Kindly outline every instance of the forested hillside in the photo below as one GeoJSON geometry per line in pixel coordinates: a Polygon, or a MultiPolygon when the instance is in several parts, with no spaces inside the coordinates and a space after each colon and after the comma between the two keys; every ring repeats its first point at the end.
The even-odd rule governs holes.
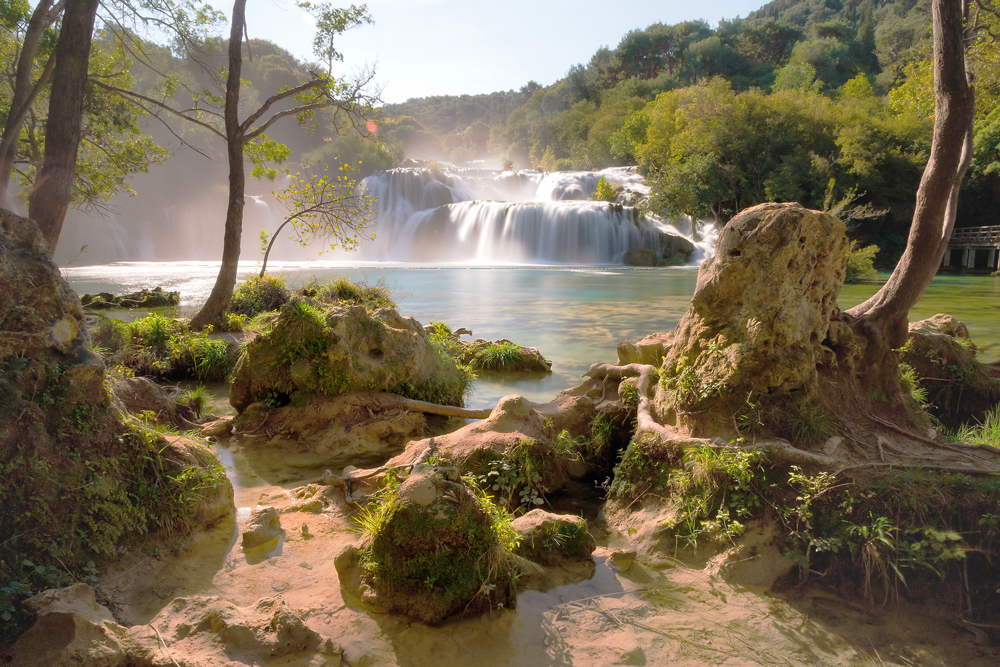
{"type": "MultiPolygon", "coordinates": [[[[564,78],[545,88],[531,82],[519,91],[461,98],[435,97],[385,107],[387,137],[411,156],[465,161],[471,158],[503,160],[518,167],[551,170],[595,169],[613,165],[639,165],[653,184],[652,205],[658,212],[727,219],[744,207],[768,200],[793,200],[821,209],[852,196],[886,213],[856,224],[855,234],[883,245],[882,262],[890,262],[904,244],[915,193],[927,155],[933,122],[929,0],[775,0],[743,19],[724,20],[714,28],[700,21],[668,25],[658,23],[628,32],[614,48],[600,48],[588,63],[572,66],[564,78]],[[407,137],[394,132],[393,122],[405,123],[407,137]]],[[[977,39],[969,54],[977,79],[976,156],[963,192],[959,225],[1000,224],[1000,111],[1000,49],[982,25],[994,25],[997,18],[981,12],[977,39]]]]}

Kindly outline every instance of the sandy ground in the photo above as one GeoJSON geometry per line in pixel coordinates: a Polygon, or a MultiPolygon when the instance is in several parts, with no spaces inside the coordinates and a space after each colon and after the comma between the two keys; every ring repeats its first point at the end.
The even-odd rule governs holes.
{"type": "Polygon", "coordinates": [[[532,590],[520,593],[516,610],[498,609],[487,615],[454,620],[436,628],[350,607],[342,596],[333,559],[341,548],[358,540],[350,518],[336,505],[321,514],[287,510],[280,519],[286,534],[270,551],[244,553],[237,537],[252,508],[264,505],[286,510],[296,501],[292,490],[316,479],[323,472],[255,467],[238,447],[220,450],[236,490],[237,518],[202,534],[178,551],[124,565],[102,577],[101,585],[115,602],[118,618],[132,624],[146,624],[178,596],[219,596],[242,607],[279,594],[313,629],[343,646],[345,665],[397,665],[410,667],[468,665],[477,667],[555,665],[958,665],[974,667],[1000,664],[1000,651],[977,645],[973,634],[950,624],[955,614],[942,605],[918,606],[903,601],[889,609],[868,611],[859,605],[818,591],[796,589],[791,596],[770,595],[764,586],[739,586],[716,560],[697,570],[667,558],[654,561],[641,558],[624,573],[610,564],[610,548],[627,546],[628,537],[615,533],[601,534],[593,563],[552,569],[542,574],[544,592],[532,590]]]}

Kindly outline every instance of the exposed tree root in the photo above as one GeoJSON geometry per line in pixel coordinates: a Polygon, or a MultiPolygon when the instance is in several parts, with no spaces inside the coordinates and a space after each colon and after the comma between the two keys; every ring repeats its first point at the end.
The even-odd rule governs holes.
{"type": "Polygon", "coordinates": [[[743,451],[765,450],[770,453],[772,459],[795,465],[830,468],[835,465],[835,459],[824,455],[811,453],[794,447],[787,441],[779,438],[759,439],[750,444],[739,446],[728,444],[720,439],[695,438],[680,432],[675,431],[657,422],[650,411],[651,401],[650,373],[655,370],[653,366],[641,364],[631,364],[620,366],[609,364],[593,364],[585,376],[598,380],[607,380],[618,381],[630,377],[638,377],[639,402],[637,410],[637,436],[643,433],[651,433],[663,442],[672,444],[682,451],[706,446],[715,449],[737,449],[743,451]]]}
{"type": "Polygon", "coordinates": [[[671,444],[682,451],[700,447],[749,451],[762,450],[767,451],[772,460],[794,465],[841,471],[884,466],[908,467],[962,474],[988,474],[997,472],[1000,459],[1000,449],[989,446],[977,446],[941,442],[903,428],[865,410],[860,412],[863,418],[904,438],[906,445],[918,445],[920,453],[875,434],[881,461],[844,466],[836,457],[806,451],[796,447],[786,440],[774,437],[758,438],[747,444],[735,445],[718,438],[697,438],[657,422],[651,411],[651,401],[654,388],[650,386],[651,373],[655,370],[653,366],[635,363],[621,366],[597,363],[584,376],[599,381],[620,382],[626,378],[637,377],[639,394],[636,436],[649,432],[662,442],[671,444]],[[947,460],[961,459],[965,465],[947,465],[947,460]],[[942,453],[949,452],[949,456],[928,455],[928,449],[942,453]],[[891,452],[887,459],[883,441],[891,452]]]}

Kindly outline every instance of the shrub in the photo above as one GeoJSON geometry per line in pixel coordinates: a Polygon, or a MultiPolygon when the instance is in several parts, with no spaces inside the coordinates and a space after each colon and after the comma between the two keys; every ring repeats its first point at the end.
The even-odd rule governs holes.
{"type": "Polygon", "coordinates": [[[228,312],[239,315],[254,316],[264,312],[276,311],[289,300],[290,295],[289,290],[283,277],[271,275],[264,276],[251,276],[237,286],[229,305],[228,312]]]}
{"type": "Polygon", "coordinates": [[[593,198],[594,200],[610,202],[616,201],[618,197],[618,193],[616,189],[601,176],[600,180],[598,182],[593,198]]]}
{"type": "Polygon", "coordinates": [[[878,280],[878,274],[874,266],[874,259],[879,250],[878,245],[869,245],[861,248],[857,247],[857,241],[852,240],[848,249],[847,258],[847,267],[845,283],[854,283],[878,280]]]}

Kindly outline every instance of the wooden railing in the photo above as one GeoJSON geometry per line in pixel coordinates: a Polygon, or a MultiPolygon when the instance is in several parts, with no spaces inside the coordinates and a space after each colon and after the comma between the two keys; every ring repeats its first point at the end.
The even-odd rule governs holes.
{"type": "Polygon", "coordinates": [[[1000,225],[995,226],[971,227],[956,228],[953,233],[949,243],[950,246],[963,245],[992,246],[1000,246],[1000,225]]]}

